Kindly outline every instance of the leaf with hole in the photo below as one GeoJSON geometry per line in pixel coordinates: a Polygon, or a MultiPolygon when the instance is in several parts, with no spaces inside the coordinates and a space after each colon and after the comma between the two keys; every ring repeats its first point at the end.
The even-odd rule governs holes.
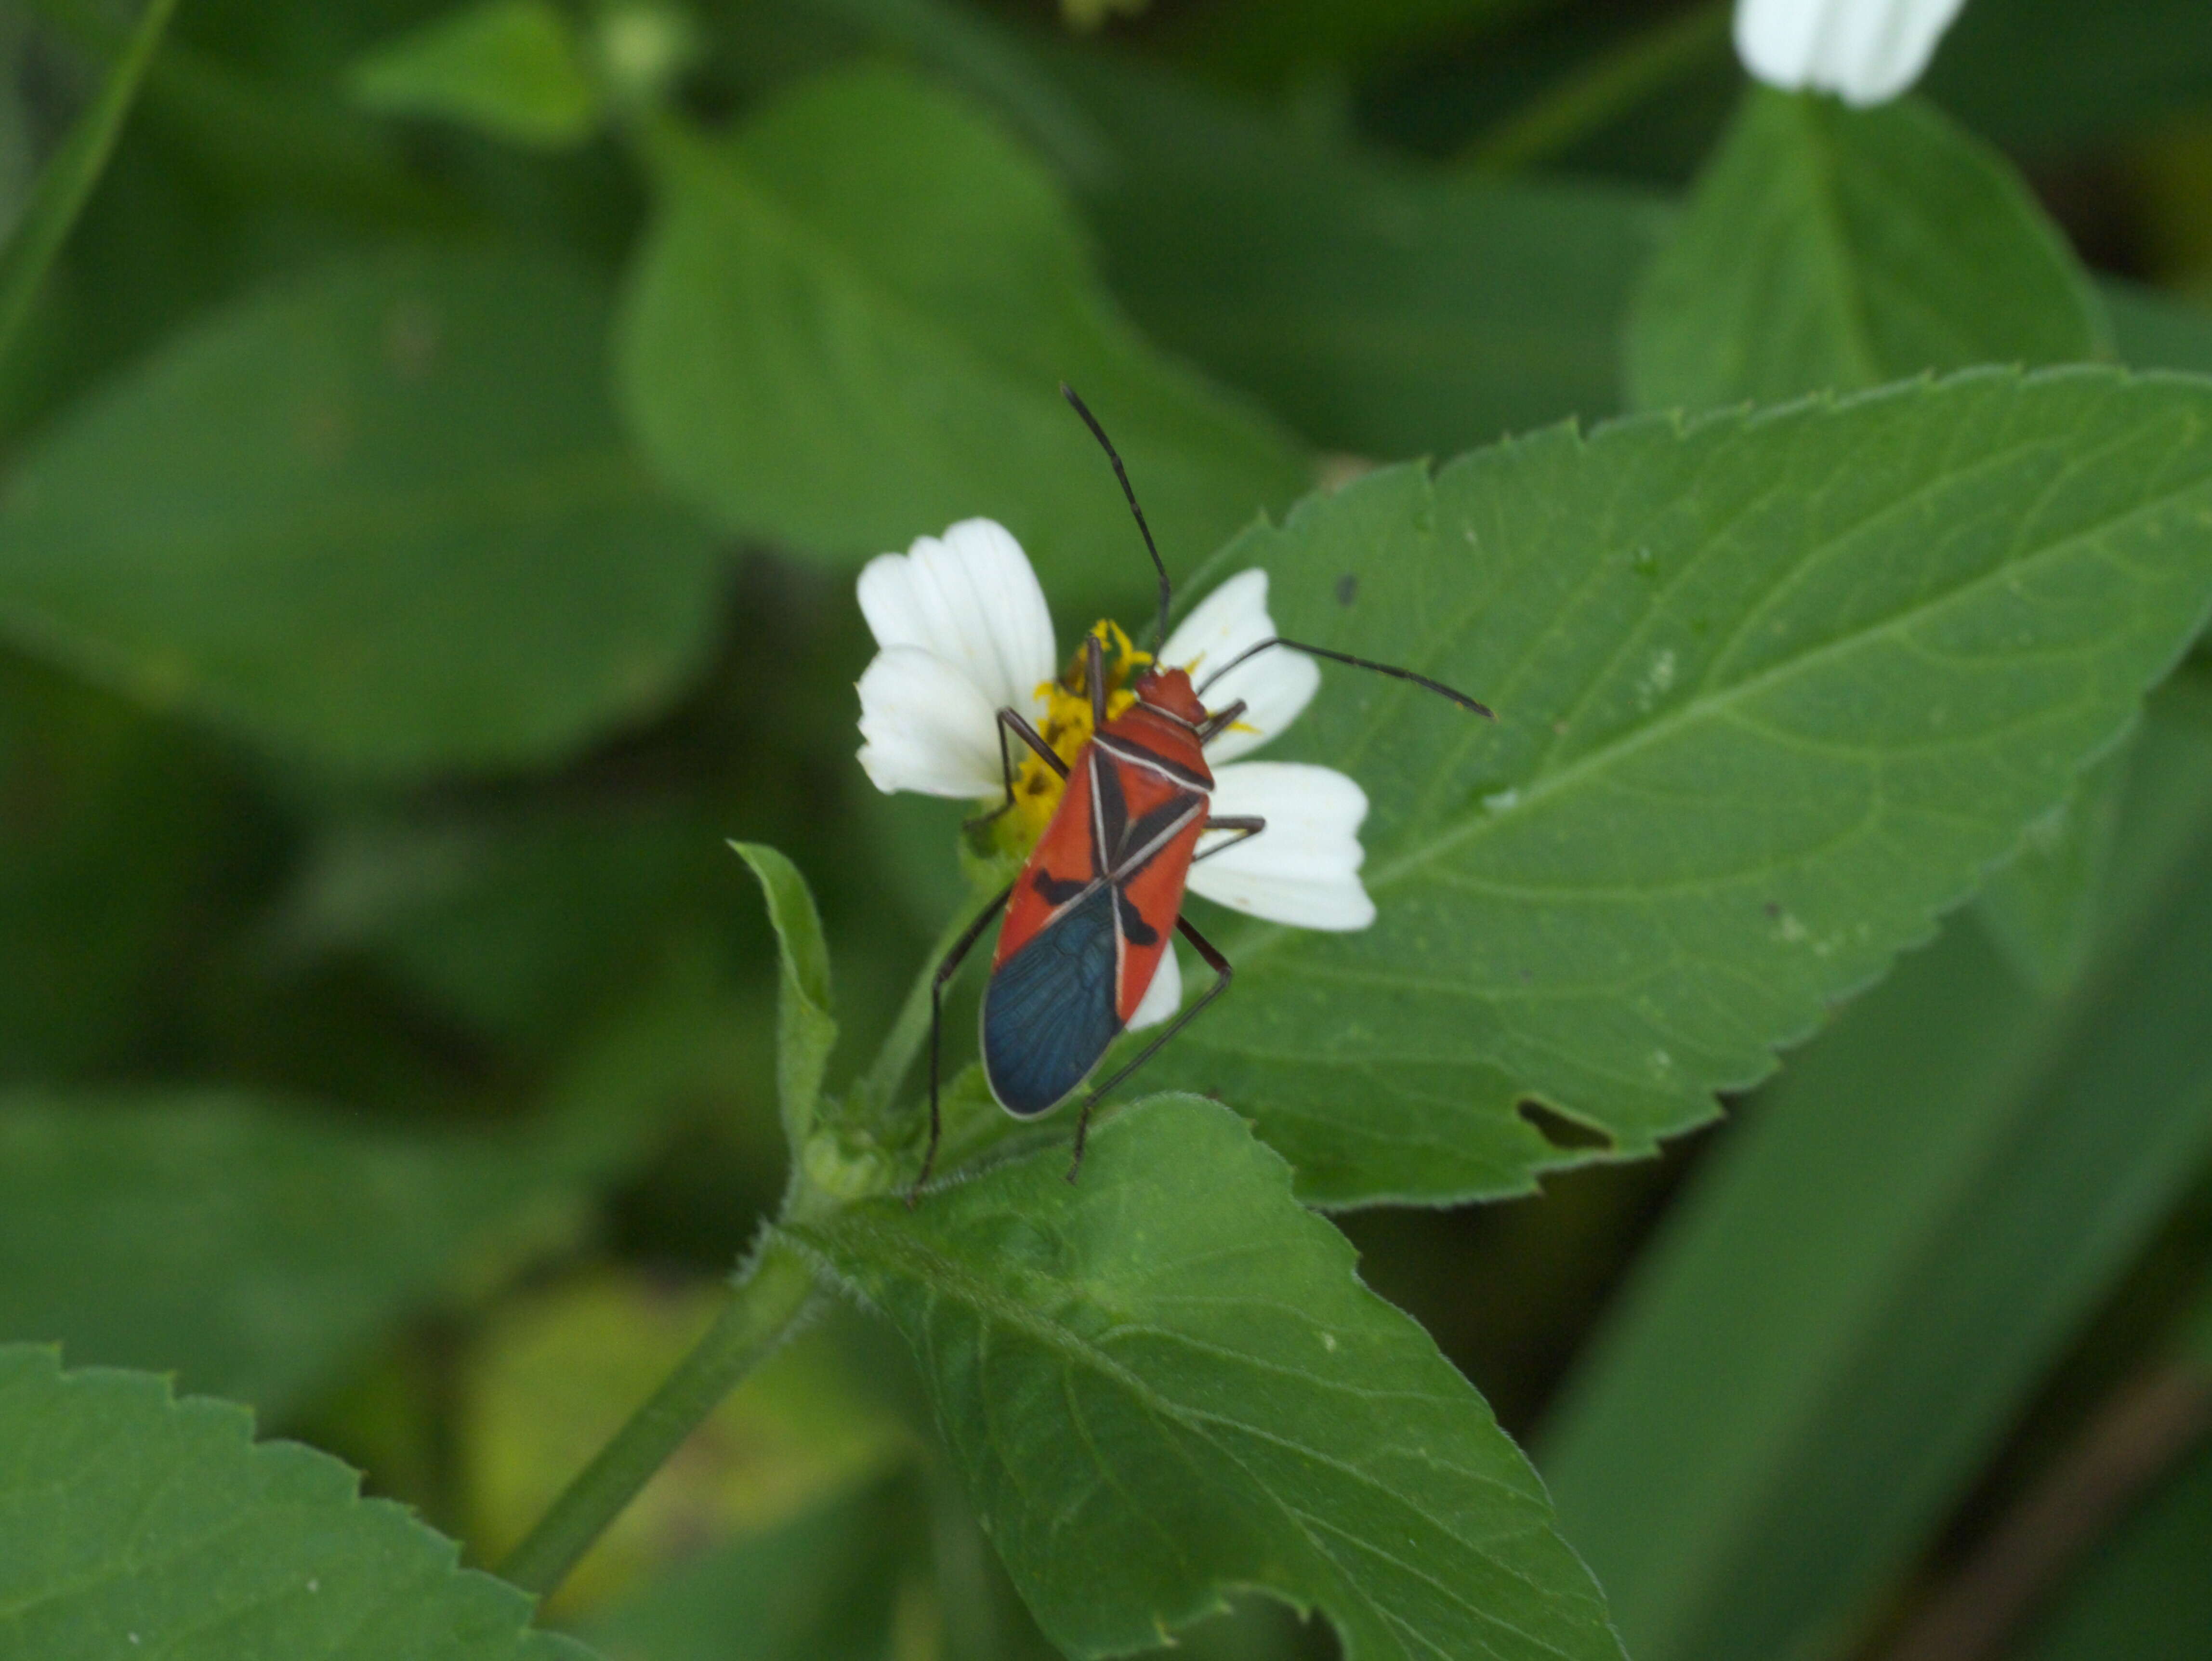
{"type": "Polygon", "coordinates": [[[1679,1204],[1626,1301],[1555,1409],[1542,1464],[1574,1537],[1604,1581],[1632,1652],[1658,1661],[1812,1661],[1847,1651],[1996,1456],[2039,1388],[2212,1156],[2212,984],[2203,966],[2212,922],[2212,733],[2160,698],[2138,743],[2089,972],[2066,999],[2050,1001],[2025,988],[1966,918],[1846,1012],[1833,1031],[1795,1059],[1679,1204]]]}
{"type": "Polygon", "coordinates": [[[1533,1098],[1631,1153],[1713,1115],[1715,1091],[1744,1087],[1966,894],[2124,731],[2212,603],[2212,386],[2084,368],[2027,377],[1992,372],[1828,405],[1544,433],[1465,457],[1435,474],[1406,467],[1371,476],[1226,549],[1218,567],[1264,566],[1285,632],[1418,669],[1491,703],[1494,726],[1400,684],[1328,666],[1315,706],[1268,753],[1344,768],[1369,792],[1365,876],[1380,916],[1365,932],[1335,935],[1243,926],[1227,942],[1239,970],[1232,991],[1154,1062],[1155,1076],[1232,1102],[1299,1170],[1301,1192],[1322,1202],[1451,1199],[1526,1190],[1537,1171],[1593,1156],[1553,1147],[1515,1110],[1533,1098]]]}

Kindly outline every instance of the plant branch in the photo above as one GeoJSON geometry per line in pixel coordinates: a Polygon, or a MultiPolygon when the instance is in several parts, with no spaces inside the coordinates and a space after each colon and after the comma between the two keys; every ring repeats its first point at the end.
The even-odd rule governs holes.
{"type": "Polygon", "coordinates": [[[568,1487],[498,1569],[503,1579],[542,1597],[553,1591],[679,1446],[742,1380],[797,1329],[819,1299],[817,1275],[812,1265],[785,1238],[772,1232],[736,1282],[715,1323],[651,1396],[568,1487]]]}
{"type": "MultiPolygon", "coordinates": [[[[177,138],[212,165],[276,192],[306,191],[327,202],[434,229],[459,228],[469,222],[466,206],[447,189],[427,184],[409,173],[401,153],[375,121],[341,101],[318,100],[294,88],[246,71],[182,38],[167,39],[146,73],[143,97],[149,110],[167,119],[177,138]]],[[[94,58],[112,58],[125,50],[127,38],[85,0],[28,0],[28,9],[78,52],[94,58]]]]}
{"type": "Polygon", "coordinates": [[[77,118],[60,147],[44,167],[19,223],[0,254],[0,362],[3,360],[28,317],[47,274],[108,161],[176,4],[176,0],[149,0],[92,104],[77,118]]]}
{"type": "Polygon", "coordinates": [[[1634,35],[1577,68],[1518,112],[1486,131],[1461,154],[1464,165],[1486,171],[1506,171],[1553,158],[1632,109],[1657,90],[1718,56],[1728,37],[1731,11],[1727,0],[1702,0],[1699,4],[1634,35]]]}
{"type": "Polygon", "coordinates": [[[1885,1652],[1884,1661],[1981,1661],[1999,1652],[2009,1634],[2084,1551],[2120,1518],[2145,1490],[2212,1428],[2212,1378],[2197,1367],[2171,1364],[2150,1372],[2116,1393],[2073,1447],[2000,1524],[1978,1550],[1885,1652]]]}

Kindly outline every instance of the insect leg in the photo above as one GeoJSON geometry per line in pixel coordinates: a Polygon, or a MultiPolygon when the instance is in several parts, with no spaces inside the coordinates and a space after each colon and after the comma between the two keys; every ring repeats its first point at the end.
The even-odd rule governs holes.
{"type": "Polygon", "coordinates": [[[924,1160],[907,1196],[911,1209],[933,1171],[941,1135],[939,1092],[941,1040],[941,1000],[944,987],[955,974],[992,921],[1001,913],[1013,890],[1010,883],[983,910],[948,951],[934,974],[931,988],[932,1013],[930,1038],[929,1130],[924,1160]]]}
{"type": "Polygon", "coordinates": [[[1261,816],[1221,816],[1208,818],[1204,828],[1207,831],[1218,830],[1237,833],[1233,837],[1195,855],[1191,863],[1195,864],[1236,846],[1260,834],[1267,827],[1267,819],[1261,816]]]}
{"type": "Polygon", "coordinates": [[[1087,686],[1092,707],[1094,733],[1105,726],[1108,717],[1108,689],[1103,668],[1102,644],[1095,633],[1085,636],[1086,672],[1087,686]]]}
{"type": "Polygon", "coordinates": [[[1014,806],[1014,770],[1006,739],[1010,731],[1020,738],[1064,780],[1068,775],[1067,766],[1023,715],[1014,709],[1002,708],[997,712],[996,720],[1006,799],[998,807],[964,822],[964,829],[976,829],[998,818],[1014,806]]]}
{"type": "Polygon", "coordinates": [[[1209,742],[1244,715],[1248,709],[1247,702],[1240,699],[1224,709],[1211,715],[1199,732],[1199,742],[1201,746],[1209,742]]]}
{"type": "Polygon", "coordinates": [[[1089,1122],[1093,1110],[1102,1098],[1138,1070],[1188,1025],[1229,986],[1234,970],[1226,957],[1185,918],[1178,917],[1176,927],[1217,976],[1214,982],[1195,1003],[1180,1013],[1135,1058],[1090,1092],[1082,1104],[1077,1124],[1073,1160],[1066,1178],[1072,1183],[1077,1179],[1084,1157],[1089,1122]]]}

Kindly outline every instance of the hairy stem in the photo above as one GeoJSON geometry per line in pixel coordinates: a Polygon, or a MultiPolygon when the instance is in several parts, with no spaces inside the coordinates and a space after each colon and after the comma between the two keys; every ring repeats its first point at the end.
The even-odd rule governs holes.
{"type": "Polygon", "coordinates": [[[797,1249],[773,1233],[737,1281],[715,1323],[653,1395],[571,1482],[498,1569],[502,1579],[543,1597],[554,1590],[680,1445],[741,1381],[787,1338],[808,1314],[820,1295],[816,1272],[797,1249]]]}

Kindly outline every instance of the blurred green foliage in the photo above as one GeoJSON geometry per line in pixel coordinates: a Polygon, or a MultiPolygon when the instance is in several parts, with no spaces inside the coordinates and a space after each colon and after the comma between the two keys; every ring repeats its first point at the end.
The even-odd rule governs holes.
{"type": "Polygon", "coordinates": [[[0,15],[0,1656],[217,1655],[1036,1658],[1182,1643],[1199,1656],[1903,1657],[1936,1612],[1960,1661],[2192,1661],[2204,1653],[2209,1446],[2188,1421],[2123,1473],[2097,1433],[2132,1375],[2207,1377],[2212,684],[2199,635],[2212,581],[2212,20],[2195,0],[1972,0],[1915,97],[1875,113],[1741,87],[1718,7],[1645,0],[1165,0],[1100,10],[1032,0],[26,1],[0,15]],[[1359,776],[1377,926],[1348,937],[1232,928],[1237,986],[1150,1076],[1194,1091],[1109,1116],[1079,1186],[1064,1183],[1066,1123],[1013,1130],[970,1071],[973,988],[953,995],[945,1189],[900,1205],[921,1128],[914,977],[967,896],[952,804],[878,795],[853,764],[859,563],[974,514],[1003,520],[1037,560],[1060,630],[1146,612],[1152,581],[1110,472],[1055,395],[1065,379],[1106,419],[1178,579],[1265,565],[1285,629],[1462,683],[1500,709],[1494,728],[1339,671],[1281,752],[1359,776]],[[483,1573],[678,1360],[759,1230],[775,1220],[854,1294],[709,1418],[546,1616],[483,1573]],[[2009,1557],[2039,1483],[2087,1469],[2113,1498],[2026,1567],[2009,1557]],[[2002,1606],[1960,1597],[1985,1570],[2022,1580],[2002,1606]]]}

